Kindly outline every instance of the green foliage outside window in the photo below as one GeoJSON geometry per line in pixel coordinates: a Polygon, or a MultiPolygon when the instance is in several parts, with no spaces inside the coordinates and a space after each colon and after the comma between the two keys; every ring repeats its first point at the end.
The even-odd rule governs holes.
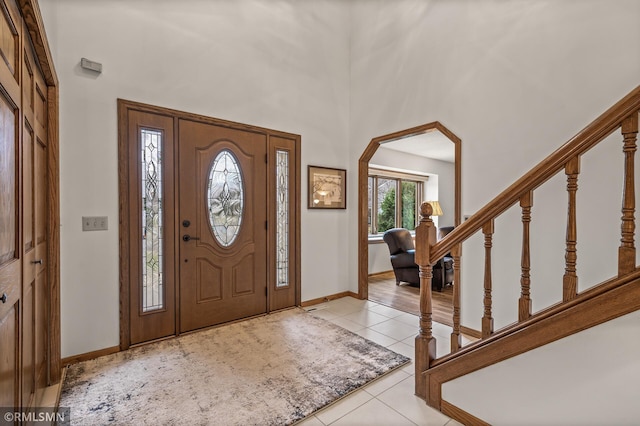
{"type": "Polygon", "coordinates": [[[402,227],[411,230],[415,230],[416,206],[416,182],[402,182],[402,227]]]}
{"type": "MultiPolygon", "coordinates": [[[[401,226],[410,230],[415,230],[416,188],[416,182],[402,182],[402,219],[401,226]]],[[[396,227],[395,217],[396,207],[396,197],[395,189],[391,189],[387,193],[381,203],[378,217],[377,228],[377,232],[383,232],[389,229],[396,227]]]]}
{"type": "Polygon", "coordinates": [[[395,189],[392,189],[387,192],[380,206],[380,210],[378,216],[377,230],[379,233],[395,227],[395,189]]]}

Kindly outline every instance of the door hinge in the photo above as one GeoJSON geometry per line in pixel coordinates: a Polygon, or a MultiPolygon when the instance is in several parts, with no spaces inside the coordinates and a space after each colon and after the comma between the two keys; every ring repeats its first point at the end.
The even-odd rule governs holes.
{"type": "Polygon", "coordinates": [[[268,221],[265,221],[265,230],[268,230],[268,221]]]}
{"type": "Polygon", "coordinates": [[[268,287],[265,287],[265,296],[268,296],[268,287]]]}
{"type": "Polygon", "coordinates": [[[268,163],[268,154],[265,154],[265,163],[268,163]]]}

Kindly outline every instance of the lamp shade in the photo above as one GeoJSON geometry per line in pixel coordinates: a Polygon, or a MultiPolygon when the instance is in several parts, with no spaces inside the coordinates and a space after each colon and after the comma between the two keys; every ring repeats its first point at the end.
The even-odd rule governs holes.
{"type": "Polygon", "coordinates": [[[442,208],[441,207],[439,201],[427,201],[432,207],[432,209],[433,211],[431,216],[442,216],[443,214],[442,208]]]}

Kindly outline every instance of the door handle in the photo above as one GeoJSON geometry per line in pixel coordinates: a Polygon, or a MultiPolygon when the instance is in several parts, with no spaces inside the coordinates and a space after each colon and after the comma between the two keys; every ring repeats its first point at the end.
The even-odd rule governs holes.
{"type": "Polygon", "coordinates": [[[190,235],[186,234],[182,236],[183,241],[187,242],[191,240],[198,240],[201,238],[195,237],[191,237],[190,235]]]}
{"type": "Polygon", "coordinates": [[[38,259],[38,260],[31,261],[32,264],[38,264],[42,265],[43,264],[43,260],[42,259],[38,259]]]}
{"type": "Polygon", "coordinates": [[[2,296],[1,298],[0,296],[0,300],[1,300],[3,304],[7,302],[8,297],[7,293],[3,293],[2,296]]]}

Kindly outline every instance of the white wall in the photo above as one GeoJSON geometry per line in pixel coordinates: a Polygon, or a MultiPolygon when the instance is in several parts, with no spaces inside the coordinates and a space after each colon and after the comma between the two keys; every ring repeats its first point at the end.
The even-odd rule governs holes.
{"type": "MultiPolygon", "coordinates": [[[[41,9],[60,82],[61,244],[62,357],[118,345],[118,228],[117,129],[116,98],[122,98],[295,133],[302,135],[302,183],[306,182],[307,163],[348,169],[349,33],[348,10],[341,2],[320,0],[236,1],[198,1],[105,0],[99,1],[41,0],[41,9]],[[108,215],[110,229],[105,232],[81,232],[82,215],[108,215]],[[82,57],[103,63],[103,74],[96,76],[78,67],[82,57]]],[[[346,291],[348,249],[345,239],[348,224],[346,211],[312,211],[302,208],[302,301],[346,291]]],[[[349,197],[349,208],[354,209],[356,196],[349,197]]],[[[302,199],[306,200],[306,188],[303,183],[302,199]]]]}
{"type": "MultiPolygon", "coordinates": [[[[462,139],[462,215],[473,213],[639,84],[640,66],[640,2],[633,0],[611,2],[596,0],[558,2],[539,0],[512,1],[414,0],[359,0],[352,3],[350,137],[349,153],[354,166],[371,138],[437,119],[462,139]]],[[[584,157],[580,186],[578,267],[581,288],[597,283],[594,279],[613,275],[619,226],[620,186],[621,137],[584,157]],[[605,216],[594,201],[602,201],[610,215],[605,216]],[[612,250],[600,250],[601,244],[612,250]]],[[[563,176],[534,194],[532,270],[534,310],[547,305],[559,295],[558,284],[564,269],[563,249],[566,197],[563,176]],[[547,244],[555,240],[560,244],[550,249],[547,244]]],[[[520,209],[514,209],[497,220],[494,244],[494,307],[497,325],[506,325],[515,318],[519,293],[521,236],[520,209]]],[[[482,258],[472,254],[482,252],[481,237],[463,246],[462,324],[477,328],[482,314],[482,258]]],[[[350,211],[349,226],[354,246],[350,251],[350,285],[355,289],[357,272],[357,211],[350,211]]],[[[358,190],[351,181],[350,192],[358,190]]]]}
{"type": "Polygon", "coordinates": [[[637,425],[640,413],[638,380],[640,376],[640,366],[637,355],[640,348],[640,343],[635,337],[640,331],[640,312],[635,312],[601,325],[513,358],[497,365],[488,367],[443,385],[442,390],[443,399],[495,426],[566,425],[598,426],[605,425],[627,426],[637,425]],[[564,382],[573,382],[574,386],[568,388],[564,382]]]}
{"type": "MultiPolygon", "coordinates": [[[[300,0],[124,1],[41,0],[41,7],[60,82],[61,162],[62,357],[118,345],[117,125],[116,101],[118,97],[301,134],[304,183],[308,163],[349,169],[347,211],[302,211],[302,300],[307,300],[347,290],[357,291],[357,161],[371,138],[438,119],[462,139],[462,214],[472,213],[638,84],[640,72],[640,3],[636,0],[586,0],[579,1],[421,0],[300,0]],[[84,215],[108,215],[110,231],[81,233],[80,218],[84,215]],[[81,56],[104,63],[104,72],[96,77],[79,69],[81,56]]],[[[595,191],[578,199],[583,204],[579,247],[615,246],[616,221],[604,221],[594,206],[594,194],[604,195],[605,206],[620,206],[619,197],[603,185],[619,179],[618,148],[608,145],[584,161],[582,180],[595,191]],[[587,163],[597,164],[602,168],[587,172],[587,163]]],[[[534,195],[534,245],[546,248],[548,240],[562,239],[562,180],[534,195]]],[[[562,272],[562,253],[545,250],[534,263],[534,308],[557,297],[557,274],[562,272]]],[[[508,323],[514,314],[518,290],[518,271],[506,268],[495,279],[497,324],[508,323]]],[[[504,236],[519,235],[518,212],[500,219],[494,258],[518,268],[519,243],[504,236]]],[[[587,285],[593,274],[608,274],[616,259],[606,251],[579,252],[581,286],[587,285]]],[[[478,326],[481,290],[468,284],[463,292],[463,324],[478,326]]],[[[463,279],[470,280],[476,273],[470,246],[465,245],[463,279]]]]}
{"type": "MultiPolygon", "coordinates": [[[[460,0],[360,0],[352,4],[350,159],[354,165],[371,138],[437,119],[462,139],[462,214],[472,214],[640,83],[640,2],[633,0],[544,1],[460,0]]],[[[638,333],[637,315],[602,325],[594,333],[562,341],[510,364],[500,363],[490,371],[445,387],[445,399],[495,424],[518,424],[513,417],[505,421],[495,415],[514,409],[523,425],[532,409],[549,424],[589,424],[598,423],[589,418],[593,408],[620,415],[599,423],[615,424],[626,417],[638,421],[636,384],[640,376],[633,354],[639,350],[632,337],[638,333]],[[506,411],[505,406],[515,399],[531,404],[506,411]],[[601,382],[603,387],[583,387],[586,381],[601,382]],[[555,397],[537,402],[546,389],[555,397]],[[618,406],[621,388],[628,393],[618,406]],[[474,389],[455,394],[472,383],[474,389]],[[479,412],[475,401],[487,408],[479,412]],[[512,366],[519,362],[517,377],[512,366]],[[552,383],[553,390],[539,383],[552,383]]],[[[617,134],[583,157],[578,196],[578,270],[580,291],[614,274],[619,241],[622,171],[621,137],[617,134]]],[[[534,312],[560,299],[567,202],[564,175],[534,193],[532,232],[532,292],[534,312]]],[[[517,299],[519,295],[521,236],[520,210],[515,208],[502,215],[496,223],[493,254],[494,314],[498,328],[517,319],[517,299]]],[[[483,239],[479,235],[463,246],[462,324],[478,329],[482,313],[483,239]]],[[[350,250],[350,282],[355,289],[357,254],[355,246],[350,250]]],[[[357,211],[349,214],[351,241],[357,241],[357,211]]]]}

